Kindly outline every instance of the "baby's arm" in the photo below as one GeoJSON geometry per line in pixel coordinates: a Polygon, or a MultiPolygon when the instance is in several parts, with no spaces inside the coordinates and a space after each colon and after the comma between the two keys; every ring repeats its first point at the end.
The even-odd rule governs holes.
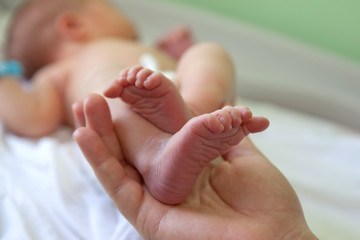
{"type": "Polygon", "coordinates": [[[1,120],[9,130],[17,134],[30,137],[38,137],[43,136],[55,130],[59,125],[62,119],[62,109],[63,109],[60,96],[54,85],[43,76],[39,75],[33,82],[29,89],[25,89],[17,80],[11,77],[4,77],[0,78],[0,118],[1,120]]]}

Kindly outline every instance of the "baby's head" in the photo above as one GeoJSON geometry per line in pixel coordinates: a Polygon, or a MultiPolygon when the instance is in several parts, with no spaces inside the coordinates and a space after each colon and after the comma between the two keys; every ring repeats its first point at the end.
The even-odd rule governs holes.
{"type": "Polygon", "coordinates": [[[132,24],[105,0],[27,0],[17,9],[15,13],[9,29],[6,47],[6,58],[20,61],[24,66],[26,77],[30,77],[38,70],[45,65],[60,59],[68,54],[77,47],[90,41],[100,38],[109,37],[113,37],[132,40],[136,38],[136,34],[132,24]]]}

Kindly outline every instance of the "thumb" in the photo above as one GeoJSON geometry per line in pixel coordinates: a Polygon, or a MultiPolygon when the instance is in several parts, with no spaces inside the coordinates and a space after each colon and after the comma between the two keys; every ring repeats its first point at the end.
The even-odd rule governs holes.
{"type": "Polygon", "coordinates": [[[142,203],[144,192],[139,182],[134,180],[134,178],[129,177],[124,168],[116,158],[110,154],[104,142],[96,132],[89,128],[81,127],[74,132],[73,136],[85,157],[91,166],[95,174],[108,194],[112,199],[122,214],[133,224],[136,222],[139,209],[142,203]]]}

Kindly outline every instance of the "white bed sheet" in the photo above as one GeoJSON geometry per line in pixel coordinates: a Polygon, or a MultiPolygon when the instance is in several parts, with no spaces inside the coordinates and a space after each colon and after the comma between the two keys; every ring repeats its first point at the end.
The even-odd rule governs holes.
{"type": "Polygon", "coordinates": [[[0,131],[0,239],[12,240],[71,239],[121,239],[125,240],[132,239],[141,239],[129,223],[119,214],[114,205],[100,186],[90,168],[72,139],[71,130],[67,128],[62,128],[51,136],[36,140],[20,138],[4,131],[1,126],[0,131]]]}

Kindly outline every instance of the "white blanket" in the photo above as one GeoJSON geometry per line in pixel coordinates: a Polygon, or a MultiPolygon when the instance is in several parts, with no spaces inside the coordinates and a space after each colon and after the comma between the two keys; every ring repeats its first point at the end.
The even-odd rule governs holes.
{"type": "Polygon", "coordinates": [[[72,138],[70,129],[64,128],[52,135],[38,140],[24,139],[5,132],[1,126],[0,131],[0,239],[20,240],[31,239],[43,240],[56,239],[125,239],[141,239],[135,231],[118,212],[116,208],[101,187],[76,145],[72,138]]]}

